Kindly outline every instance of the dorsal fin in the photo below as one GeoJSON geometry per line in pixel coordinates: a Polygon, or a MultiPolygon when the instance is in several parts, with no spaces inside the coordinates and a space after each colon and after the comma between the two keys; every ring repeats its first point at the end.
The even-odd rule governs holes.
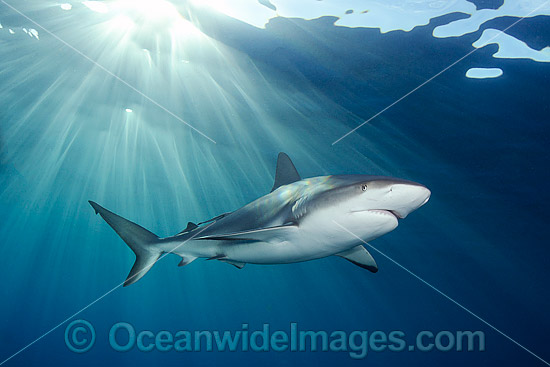
{"type": "Polygon", "coordinates": [[[185,229],[178,233],[179,234],[180,234],[184,233],[189,232],[194,229],[198,227],[198,225],[194,223],[190,222],[188,222],[187,227],[185,229]]]}
{"type": "Polygon", "coordinates": [[[281,152],[278,156],[275,176],[275,180],[274,185],[271,191],[272,192],[281,186],[289,184],[301,180],[301,178],[296,169],[290,158],[285,153],[281,152]]]}

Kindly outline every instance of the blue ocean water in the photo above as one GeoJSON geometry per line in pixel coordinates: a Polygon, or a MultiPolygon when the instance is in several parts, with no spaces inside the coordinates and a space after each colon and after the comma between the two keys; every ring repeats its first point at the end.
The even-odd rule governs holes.
{"type": "MultiPolygon", "coordinates": [[[[550,71],[548,64],[527,59],[493,59],[498,45],[482,47],[338,143],[332,143],[468,53],[485,28],[506,29],[518,19],[511,16],[485,22],[479,30],[461,37],[433,38],[433,28],[467,16],[456,13],[445,15],[407,32],[335,26],[336,18],[327,16],[311,20],[277,17],[261,29],[217,12],[181,5],[180,12],[201,30],[192,37],[177,37],[159,22],[129,25],[125,18],[109,19],[74,2],[71,13],[33,2],[0,4],[0,201],[1,215],[0,359],[6,366],[69,365],[315,365],[543,365],[549,360],[548,343],[550,296],[548,289],[548,202],[550,71]],[[176,255],[163,258],[141,281],[129,287],[119,287],[133,263],[133,253],[87,204],[91,199],[163,237],[182,231],[188,221],[198,222],[238,208],[270,191],[273,182],[276,158],[279,151],[289,154],[303,177],[357,173],[395,176],[423,183],[433,192],[429,203],[402,221],[396,230],[372,242],[380,271],[374,275],[337,257],[296,264],[267,266],[247,265],[242,271],[221,262],[200,260],[180,269],[176,255]],[[289,330],[293,322],[302,330],[403,332],[411,342],[420,331],[484,331],[485,351],[371,351],[358,361],[344,351],[149,351],[116,352],[109,341],[109,329],[119,322],[129,323],[138,331],[242,331],[245,323],[251,332],[269,324],[271,330],[289,330]],[[96,329],[95,345],[86,353],[75,353],[66,346],[65,331],[71,320],[85,319],[96,329]],[[469,67],[500,67],[505,73],[497,79],[469,79],[464,76],[469,67]],[[40,40],[30,37],[22,28],[38,28],[40,40]]],[[[549,17],[526,18],[507,32],[538,51],[548,45],[549,17]]],[[[484,1],[477,6],[497,9],[501,2],[484,1]]]]}

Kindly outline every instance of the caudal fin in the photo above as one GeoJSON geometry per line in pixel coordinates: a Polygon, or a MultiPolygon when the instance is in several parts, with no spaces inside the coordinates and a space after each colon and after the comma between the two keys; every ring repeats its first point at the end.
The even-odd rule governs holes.
{"type": "Polygon", "coordinates": [[[98,215],[99,215],[105,220],[133,251],[136,256],[135,262],[127,278],[124,283],[125,286],[135,283],[145,275],[159,258],[163,253],[152,245],[160,239],[154,234],[142,227],[117,215],[102,207],[93,201],[88,201],[98,215]]]}

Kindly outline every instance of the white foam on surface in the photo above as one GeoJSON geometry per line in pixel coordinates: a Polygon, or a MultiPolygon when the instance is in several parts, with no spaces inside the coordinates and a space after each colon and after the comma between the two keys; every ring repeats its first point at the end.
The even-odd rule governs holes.
{"type": "Polygon", "coordinates": [[[465,1],[455,1],[421,0],[414,1],[392,0],[351,1],[343,3],[342,1],[332,0],[324,1],[310,0],[310,6],[303,6],[302,2],[287,0],[272,1],[277,8],[277,14],[286,17],[296,17],[306,19],[313,19],[328,15],[340,18],[336,22],[337,26],[352,27],[377,28],[383,33],[399,30],[409,31],[418,26],[429,24],[431,19],[455,12],[471,13],[476,10],[475,4],[465,1]],[[349,10],[353,10],[351,14],[345,14],[349,10]]]}
{"type": "Polygon", "coordinates": [[[477,79],[496,78],[502,75],[503,75],[503,73],[502,69],[498,68],[470,68],[466,73],[466,77],[471,78],[477,79]]]}
{"type": "Polygon", "coordinates": [[[70,10],[72,9],[72,5],[67,3],[63,3],[65,4],[61,4],[60,6],[62,10],[70,10]]]}
{"type": "Polygon", "coordinates": [[[264,28],[268,21],[278,16],[288,18],[299,18],[309,20],[327,16],[338,17],[337,26],[354,27],[379,28],[383,33],[398,30],[409,31],[420,25],[427,25],[431,19],[444,15],[456,12],[471,14],[476,10],[475,5],[465,0],[455,0],[449,1],[433,0],[352,0],[344,2],[340,0],[303,0],[299,1],[291,0],[272,0],[271,4],[275,5],[276,11],[261,4],[256,0],[235,0],[230,3],[223,0],[194,0],[197,5],[205,5],[229,16],[259,28],[264,28]]]}
{"type": "MultiPolygon", "coordinates": [[[[459,37],[479,30],[482,25],[488,21],[502,17],[528,18],[543,15],[550,16],[550,0],[506,0],[499,9],[484,9],[478,10],[474,4],[466,0],[352,0],[348,1],[336,0],[272,0],[275,10],[261,4],[256,0],[235,0],[230,2],[225,0],[194,0],[196,5],[209,7],[224,14],[259,28],[264,28],[269,21],[275,17],[296,18],[310,20],[326,16],[337,17],[336,26],[359,28],[377,28],[383,33],[400,30],[409,32],[416,27],[429,24],[430,20],[449,14],[458,13],[469,15],[469,17],[436,27],[432,35],[437,38],[459,37]]],[[[498,42],[500,50],[494,57],[507,58],[526,58],[536,61],[547,61],[547,50],[537,51],[531,49],[521,41],[510,36],[504,37],[498,42]]]]}
{"type": "Polygon", "coordinates": [[[495,29],[486,29],[478,40],[473,43],[473,47],[480,48],[490,44],[498,44],[498,51],[492,56],[496,58],[519,59],[529,59],[540,62],[550,62],[550,47],[546,47],[540,51],[530,48],[526,43],[500,31],[495,29]]]}
{"type": "Polygon", "coordinates": [[[496,9],[482,9],[471,14],[471,17],[451,22],[447,24],[436,27],[433,32],[434,36],[439,38],[454,37],[458,37],[479,30],[482,24],[490,20],[505,16],[523,18],[533,17],[541,15],[550,15],[550,1],[546,0],[516,0],[514,1],[506,0],[500,8],[496,9]]]}

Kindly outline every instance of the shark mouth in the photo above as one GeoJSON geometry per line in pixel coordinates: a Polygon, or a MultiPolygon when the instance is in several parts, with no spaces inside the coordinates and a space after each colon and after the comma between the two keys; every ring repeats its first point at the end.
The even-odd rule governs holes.
{"type": "Polygon", "coordinates": [[[369,212],[384,215],[390,215],[395,217],[398,219],[403,219],[404,217],[396,211],[392,210],[382,209],[371,209],[365,211],[369,212]]]}

